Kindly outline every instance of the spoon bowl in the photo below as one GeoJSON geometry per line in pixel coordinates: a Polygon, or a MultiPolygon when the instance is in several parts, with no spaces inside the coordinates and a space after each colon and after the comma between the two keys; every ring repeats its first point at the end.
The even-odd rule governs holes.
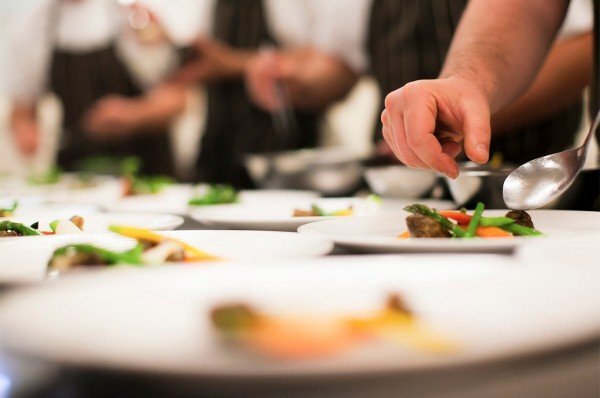
{"type": "Polygon", "coordinates": [[[600,122],[600,113],[598,113],[583,145],[577,148],[541,157],[528,162],[514,170],[506,179],[503,186],[503,196],[506,206],[511,209],[523,210],[540,208],[558,198],[571,186],[582,169],[584,164],[590,140],[593,134],[597,129],[600,122]]]}

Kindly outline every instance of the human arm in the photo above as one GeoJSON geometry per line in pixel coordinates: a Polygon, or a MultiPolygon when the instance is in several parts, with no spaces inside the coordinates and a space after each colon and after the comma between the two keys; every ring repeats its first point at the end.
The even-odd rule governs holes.
{"type": "Polygon", "coordinates": [[[172,81],[187,85],[198,84],[207,84],[223,80],[236,79],[241,79],[248,64],[258,55],[257,51],[251,50],[237,49],[215,39],[204,37],[198,37],[191,49],[195,55],[194,58],[185,63],[171,78],[172,81]]]}
{"type": "Polygon", "coordinates": [[[568,4],[567,0],[548,2],[544,0],[533,0],[525,2],[518,0],[472,0],[469,4],[457,31],[439,79],[412,82],[388,95],[385,102],[386,109],[382,115],[384,136],[399,159],[409,166],[433,169],[454,178],[458,175],[458,168],[454,158],[463,148],[469,158],[478,163],[484,163],[488,161],[491,130],[490,125],[490,115],[523,93],[531,83],[549,48],[564,16],[568,4]]]}
{"type": "Polygon", "coordinates": [[[497,112],[492,117],[492,129],[493,135],[503,135],[512,130],[543,119],[563,109],[581,98],[583,90],[590,83],[592,64],[592,34],[588,33],[571,38],[560,40],[554,45],[533,84],[522,96],[497,112]]]}
{"type": "Polygon", "coordinates": [[[36,118],[36,113],[35,106],[27,103],[14,103],[10,119],[11,128],[17,147],[21,153],[27,156],[32,156],[38,151],[40,139],[39,128],[36,118]]]}
{"type": "Polygon", "coordinates": [[[104,137],[108,138],[114,135],[123,135],[134,134],[140,131],[160,131],[166,127],[186,108],[186,89],[184,85],[171,82],[166,82],[158,85],[143,96],[136,98],[132,98],[114,95],[105,97],[96,102],[84,117],[84,125],[87,131],[97,138],[104,137]]]}
{"type": "Polygon", "coordinates": [[[305,110],[321,109],[344,97],[356,83],[358,76],[343,62],[337,58],[311,47],[303,47],[298,49],[279,51],[264,51],[252,62],[248,66],[246,73],[246,86],[250,96],[257,105],[266,110],[274,110],[277,106],[277,85],[282,84],[289,90],[291,102],[297,108],[305,110]]]}

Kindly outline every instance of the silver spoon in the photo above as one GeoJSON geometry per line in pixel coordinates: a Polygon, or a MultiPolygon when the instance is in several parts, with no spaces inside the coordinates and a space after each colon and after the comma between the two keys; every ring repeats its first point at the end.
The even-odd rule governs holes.
{"type": "Polygon", "coordinates": [[[592,125],[582,146],[577,148],[549,155],[529,161],[513,171],[506,179],[503,186],[503,195],[504,201],[508,208],[522,210],[539,208],[549,203],[563,194],[571,185],[583,167],[591,138],[600,125],[600,111],[596,116],[592,125]]]}

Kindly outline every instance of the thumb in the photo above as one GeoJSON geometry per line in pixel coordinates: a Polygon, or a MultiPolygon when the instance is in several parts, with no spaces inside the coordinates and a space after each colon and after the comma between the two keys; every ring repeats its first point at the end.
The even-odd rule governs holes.
{"type": "Polygon", "coordinates": [[[491,136],[490,117],[490,110],[487,103],[478,101],[469,101],[464,104],[462,113],[464,141],[464,146],[467,157],[476,163],[483,164],[487,162],[489,158],[489,152],[491,136]]]}

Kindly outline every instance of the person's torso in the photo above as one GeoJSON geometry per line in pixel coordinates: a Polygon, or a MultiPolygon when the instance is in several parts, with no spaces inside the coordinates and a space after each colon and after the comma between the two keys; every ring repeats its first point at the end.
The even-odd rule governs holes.
{"type": "MultiPolygon", "coordinates": [[[[247,153],[267,152],[315,146],[318,114],[297,112],[298,129],[284,138],[274,127],[271,115],[257,108],[249,98],[242,79],[235,79],[208,85],[208,111],[206,131],[202,143],[198,164],[198,174],[202,181],[228,183],[243,187],[253,186],[242,164],[247,153]]],[[[214,38],[238,49],[257,50],[264,46],[276,46],[280,44],[270,31],[263,0],[218,0],[215,8],[213,32],[214,38]]]]}
{"type": "MultiPolygon", "coordinates": [[[[371,68],[370,72],[378,82],[382,91],[382,102],[386,95],[412,81],[437,78],[443,65],[453,37],[469,0],[373,0],[367,46],[371,68]]],[[[571,106],[540,122],[520,128],[492,141],[492,150],[501,153],[507,162],[521,163],[546,154],[563,150],[571,145],[580,123],[582,111],[581,100],[571,106]]],[[[375,138],[379,138],[381,130],[379,122],[375,138]]]]}

